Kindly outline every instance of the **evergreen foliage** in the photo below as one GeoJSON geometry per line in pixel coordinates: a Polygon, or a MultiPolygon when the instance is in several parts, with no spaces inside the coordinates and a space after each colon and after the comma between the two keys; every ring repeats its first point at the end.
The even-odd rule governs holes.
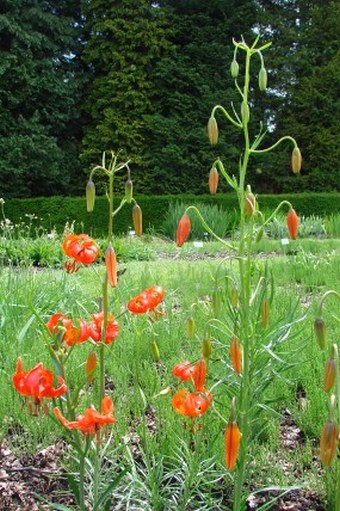
{"type": "Polygon", "coordinates": [[[41,2],[37,0],[2,0],[0,10],[0,53],[1,57],[0,72],[0,194],[9,197],[48,195],[58,192],[65,192],[76,185],[79,166],[77,158],[77,147],[79,136],[79,129],[76,125],[78,118],[78,78],[75,74],[76,65],[73,53],[77,46],[77,31],[74,24],[76,17],[80,15],[78,0],[41,2]]]}

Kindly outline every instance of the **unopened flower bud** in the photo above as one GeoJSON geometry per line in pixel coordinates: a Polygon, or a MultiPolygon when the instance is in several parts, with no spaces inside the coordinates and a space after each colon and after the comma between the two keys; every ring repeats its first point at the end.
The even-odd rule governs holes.
{"type": "Polygon", "coordinates": [[[111,287],[116,287],[117,285],[117,262],[116,255],[111,243],[109,243],[109,245],[106,250],[105,253],[105,262],[107,274],[108,281],[111,287]]]}
{"type": "Polygon", "coordinates": [[[301,169],[302,162],[302,158],[300,150],[298,147],[294,147],[291,158],[291,164],[292,170],[294,174],[299,174],[301,169]]]}
{"type": "Polygon", "coordinates": [[[87,183],[86,188],[86,198],[87,212],[92,212],[94,208],[96,191],[95,190],[95,186],[94,182],[90,179],[87,183]]]}
{"type": "Polygon", "coordinates": [[[133,221],[135,233],[138,237],[142,235],[142,211],[139,205],[135,204],[132,210],[133,221]]]}
{"type": "Polygon", "coordinates": [[[243,100],[241,106],[241,115],[242,121],[244,125],[248,123],[249,121],[250,115],[250,111],[249,106],[247,102],[243,100]]]}
{"type": "Polygon", "coordinates": [[[216,167],[214,167],[210,170],[209,177],[209,188],[210,194],[216,194],[218,186],[219,179],[219,175],[217,170],[216,167]]]}
{"type": "Polygon", "coordinates": [[[194,319],[191,315],[187,317],[186,324],[186,335],[188,339],[190,339],[194,337],[195,333],[195,323],[194,319]]]}
{"type": "Polygon", "coordinates": [[[182,247],[189,235],[191,230],[191,222],[189,217],[187,214],[183,214],[178,224],[176,235],[176,244],[178,247],[182,247]]]}
{"type": "Polygon", "coordinates": [[[229,295],[229,299],[232,306],[232,307],[236,308],[238,305],[239,295],[238,291],[235,287],[231,289],[229,295]]]}
{"type": "Polygon", "coordinates": [[[217,288],[213,290],[212,295],[212,306],[215,318],[216,317],[218,317],[220,313],[222,304],[222,292],[220,288],[217,288]]]}
{"type": "Polygon", "coordinates": [[[264,92],[266,90],[267,86],[267,72],[265,68],[266,67],[261,67],[258,77],[258,82],[260,91],[264,92]]]}
{"type": "Polygon", "coordinates": [[[251,191],[250,185],[249,187],[248,185],[245,197],[245,212],[247,216],[252,216],[255,210],[256,206],[256,199],[254,195],[251,191]]]}
{"type": "Polygon", "coordinates": [[[332,357],[327,360],[325,367],[324,378],[324,391],[327,392],[332,389],[333,386],[335,382],[336,374],[336,360],[332,357]]]}
{"type": "Polygon", "coordinates": [[[255,242],[256,243],[260,242],[263,237],[264,233],[264,229],[262,226],[258,231],[256,235],[255,242]]]}
{"type": "Polygon", "coordinates": [[[240,344],[239,340],[235,337],[233,337],[231,341],[230,348],[230,355],[231,363],[233,368],[237,374],[241,374],[242,370],[242,353],[240,344]]]}
{"type": "Polygon", "coordinates": [[[314,324],[314,330],[318,344],[322,350],[325,349],[326,345],[326,325],[323,319],[321,318],[316,318],[314,324]]]}
{"type": "Polygon", "coordinates": [[[125,183],[125,198],[128,204],[130,204],[132,200],[133,194],[133,184],[131,180],[129,178],[125,183]]]}
{"type": "Polygon", "coordinates": [[[209,140],[211,145],[216,145],[218,142],[218,138],[219,134],[217,122],[214,116],[212,116],[209,118],[208,125],[208,132],[209,140]]]}
{"type": "Polygon", "coordinates": [[[89,383],[91,383],[93,379],[93,374],[96,368],[97,362],[97,357],[95,352],[90,352],[92,353],[89,353],[86,363],[85,369],[85,373],[89,383]]]}
{"type": "Polygon", "coordinates": [[[160,353],[159,348],[155,340],[151,344],[151,352],[153,359],[155,362],[159,362],[160,358],[160,353]]]}
{"type": "Polygon", "coordinates": [[[269,323],[269,309],[270,311],[269,301],[266,299],[265,301],[264,299],[261,305],[261,312],[262,324],[263,328],[267,328],[269,323]]]}
{"type": "Polygon", "coordinates": [[[231,61],[230,71],[232,78],[236,79],[238,77],[239,71],[239,65],[236,59],[233,59],[232,63],[231,61]]]}
{"type": "Polygon", "coordinates": [[[320,445],[320,456],[321,462],[324,467],[327,467],[331,465],[335,457],[337,450],[339,439],[339,428],[334,420],[329,420],[324,426],[321,434],[320,445]]]}
{"type": "Polygon", "coordinates": [[[205,359],[209,358],[212,352],[212,344],[211,339],[207,338],[205,338],[202,343],[202,354],[205,359]]]}

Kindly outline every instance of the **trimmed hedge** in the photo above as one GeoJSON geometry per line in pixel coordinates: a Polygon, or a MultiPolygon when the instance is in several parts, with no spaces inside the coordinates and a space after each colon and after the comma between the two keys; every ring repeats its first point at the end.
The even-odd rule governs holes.
{"type": "MultiPolygon", "coordinates": [[[[75,222],[75,232],[85,232],[93,236],[99,237],[105,235],[107,228],[108,205],[106,196],[97,197],[94,212],[90,214],[86,212],[85,198],[79,197],[74,198],[70,197],[57,196],[53,197],[26,199],[6,199],[5,208],[6,215],[14,224],[26,220],[25,214],[34,214],[38,216],[37,225],[42,226],[49,231],[55,227],[60,234],[63,230],[66,222],[75,222]]],[[[144,231],[149,227],[155,228],[156,233],[160,231],[163,220],[167,213],[170,202],[201,203],[221,205],[224,209],[232,210],[238,207],[236,194],[204,195],[183,195],[145,196],[135,196],[136,200],[143,210],[143,227],[144,231]]],[[[284,199],[289,200],[299,215],[308,216],[313,215],[326,216],[340,211],[340,193],[303,193],[299,194],[269,195],[259,195],[258,200],[261,209],[272,210],[284,199]]],[[[125,205],[114,219],[114,234],[126,233],[133,226],[131,214],[132,205],[125,205]]],[[[115,200],[115,207],[119,205],[120,197],[115,200]]]]}

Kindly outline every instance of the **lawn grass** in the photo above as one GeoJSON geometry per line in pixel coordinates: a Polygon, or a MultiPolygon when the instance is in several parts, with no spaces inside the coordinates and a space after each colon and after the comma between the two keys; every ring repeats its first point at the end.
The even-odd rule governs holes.
{"type": "MultiPolygon", "coordinates": [[[[227,509],[232,477],[224,468],[223,453],[223,432],[228,415],[233,376],[228,360],[228,335],[218,326],[206,332],[206,311],[210,306],[212,290],[218,285],[224,287],[229,277],[237,279],[237,265],[229,253],[225,260],[204,258],[205,252],[220,254],[220,245],[209,241],[201,250],[188,243],[181,252],[168,243],[157,241],[151,261],[125,261],[126,272],[120,277],[118,290],[112,291],[113,314],[120,315],[120,338],[107,348],[108,388],[114,400],[117,423],[114,427],[112,449],[118,449],[120,457],[113,458],[113,466],[122,460],[131,470],[115,493],[116,509],[174,510],[207,509],[212,510],[227,509]],[[170,395],[158,396],[159,392],[169,386],[174,389],[177,384],[171,374],[172,365],[183,360],[198,360],[201,342],[208,332],[212,339],[213,351],[209,365],[208,388],[215,386],[214,407],[202,420],[204,426],[198,436],[196,451],[190,448],[191,432],[183,427],[183,418],[172,411],[170,395]],[[153,284],[162,285],[167,291],[164,308],[167,314],[151,325],[145,316],[133,316],[123,313],[128,299],[153,284]],[[197,338],[188,339],[186,335],[186,321],[193,303],[197,303],[192,312],[196,325],[197,338]],[[156,364],[152,358],[149,346],[154,338],[160,347],[161,361],[156,364]],[[159,254],[173,257],[161,259],[159,254]]],[[[279,375],[265,392],[268,408],[259,412],[257,440],[252,447],[248,491],[265,486],[303,486],[318,492],[327,509],[332,509],[335,471],[330,471],[326,482],[317,456],[318,442],[322,425],[327,419],[328,399],[322,390],[323,368],[328,355],[320,351],[313,336],[313,324],[318,299],[328,288],[339,289],[340,269],[339,240],[302,240],[290,244],[286,255],[258,258],[254,266],[267,266],[276,283],[270,319],[273,328],[293,309],[294,317],[302,320],[292,327],[291,334],[279,354],[287,365],[287,370],[279,375]],[[288,412],[296,427],[300,429],[303,441],[292,450],[283,447],[280,435],[283,414],[288,412]]],[[[11,384],[16,358],[20,355],[27,370],[40,361],[53,370],[44,342],[49,340],[43,324],[54,312],[87,319],[97,310],[103,267],[83,268],[77,274],[67,275],[63,271],[48,268],[40,271],[29,265],[23,268],[5,267],[1,268],[0,311],[0,351],[2,396],[0,402],[1,433],[18,449],[34,450],[64,435],[64,431],[52,418],[42,415],[32,419],[11,384]]],[[[92,346],[87,342],[73,350],[67,374],[68,385],[75,387],[82,376],[84,361],[92,346]]],[[[330,299],[324,314],[330,342],[338,342],[340,330],[337,301],[330,299]]],[[[283,252],[279,241],[263,240],[259,245],[258,252],[283,252]]],[[[90,386],[83,396],[84,407],[94,401],[90,386]]],[[[221,319],[226,318],[227,311],[222,304],[221,319]]]]}

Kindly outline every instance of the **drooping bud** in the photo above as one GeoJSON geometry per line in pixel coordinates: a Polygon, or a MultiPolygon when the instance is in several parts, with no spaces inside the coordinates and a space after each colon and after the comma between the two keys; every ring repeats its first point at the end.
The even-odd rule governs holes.
{"type": "Polygon", "coordinates": [[[262,324],[263,328],[267,328],[269,323],[269,314],[270,308],[269,301],[266,299],[262,301],[261,308],[261,314],[262,324]]]}
{"type": "Polygon", "coordinates": [[[192,339],[194,337],[195,333],[195,322],[193,317],[191,316],[193,315],[189,315],[186,321],[186,335],[188,339],[192,339]]]}
{"type": "Polygon", "coordinates": [[[333,386],[335,382],[336,374],[336,360],[332,357],[327,360],[325,367],[324,378],[324,386],[323,388],[325,392],[327,392],[332,389],[333,386]]]}
{"type": "Polygon", "coordinates": [[[231,341],[230,348],[230,357],[233,369],[234,369],[237,374],[241,374],[242,370],[242,354],[241,347],[239,341],[236,337],[233,337],[231,341]]]}
{"type": "Polygon", "coordinates": [[[216,167],[214,167],[210,170],[209,177],[209,188],[210,194],[216,194],[218,186],[219,179],[219,175],[217,170],[216,167]]]}
{"type": "Polygon", "coordinates": [[[236,59],[233,59],[232,63],[231,61],[230,71],[232,78],[236,79],[238,77],[239,71],[239,65],[236,59]]]}
{"type": "Polygon", "coordinates": [[[302,162],[302,158],[300,150],[298,147],[294,147],[291,158],[291,164],[292,170],[294,174],[299,174],[301,169],[302,162]]]}
{"type": "Polygon", "coordinates": [[[212,343],[210,338],[205,338],[202,343],[202,354],[205,359],[209,358],[212,352],[212,343]]]}
{"type": "Polygon", "coordinates": [[[209,118],[208,125],[208,132],[209,140],[211,145],[216,145],[218,142],[218,138],[219,134],[217,122],[214,116],[212,116],[209,118]]]}
{"type": "Polygon", "coordinates": [[[255,210],[256,206],[256,200],[254,195],[251,190],[251,188],[248,184],[245,197],[245,212],[247,216],[252,216],[255,210]]]}
{"type": "Polygon", "coordinates": [[[260,91],[264,92],[266,90],[267,86],[267,72],[265,68],[265,67],[262,66],[259,73],[258,78],[258,82],[260,91]]]}
{"type": "Polygon", "coordinates": [[[151,348],[150,346],[152,356],[154,361],[157,362],[159,362],[160,358],[160,353],[158,345],[155,340],[151,343],[151,348]]]}
{"type": "Polygon", "coordinates": [[[241,106],[241,115],[242,121],[244,125],[248,123],[249,121],[250,115],[250,111],[249,106],[247,102],[243,100],[241,106]]]}
{"type": "Polygon", "coordinates": [[[323,319],[319,317],[315,319],[314,324],[314,330],[317,341],[319,345],[322,350],[325,349],[326,345],[326,325],[323,319]]]}
{"type": "Polygon", "coordinates": [[[89,383],[91,383],[93,379],[93,374],[96,368],[97,362],[97,357],[95,352],[90,352],[87,358],[85,369],[85,374],[89,383]]]}
{"type": "Polygon", "coordinates": [[[224,442],[225,452],[225,458],[226,466],[228,470],[234,470],[238,456],[239,448],[242,435],[235,421],[230,421],[227,426],[225,432],[224,442]]]}
{"type": "Polygon", "coordinates": [[[185,213],[181,218],[178,224],[176,236],[176,244],[178,247],[182,247],[189,235],[191,230],[191,224],[189,216],[185,213]]]}
{"type": "Polygon", "coordinates": [[[291,208],[288,213],[287,216],[287,220],[286,218],[288,230],[291,239],[296,240],[298,234],[299,220],[298,216],[293,208],[291,208]]]}
{"type": "Polygon", "coordinates": [[[96,191],[94,182],[90,179],[88,180],[86,187],[86,200],[87,212],[92,212],[94,208],[96,191]]]}
{"type": "Polygon", "coordinates": [[[334,420],[329,420],[324,426],[321,434],[320,443],[320,456],[321,462],[324,467],[327,467],[331,465],[335,457],[337,450],[339,439],[339,428],[334,420]]]}
{"type": "Polygon", "coordinates": [[[139,205],[137,204],[136,203],[132,209],[132,213],[134,228],[136,236],[141,236],[142,234],[142,211],[139,205]]]}
{"type": "Polygon", "coordinates": [[[117,286],[117,263],[116,254],[113,247],[111,243],[110,242],[105,252],[105,262],[108,280],[108,281],[112,288],[117,286]]]}
{"type": "Polygon", "coordinates": [[[130,180],[132,179],[127,179],[127,181],[125,183],[125,198],[128,204],[130,204],[132,200],[133,194],[133,182],[130,180]]]}
{"type": "Polygon", "coordinates": [[[216,316],[216,319],[219,315],[221,310],[222,302],[222,292],[221,288],[215,288],[212,293],[212,306],[215,318],[216,316]]]}

